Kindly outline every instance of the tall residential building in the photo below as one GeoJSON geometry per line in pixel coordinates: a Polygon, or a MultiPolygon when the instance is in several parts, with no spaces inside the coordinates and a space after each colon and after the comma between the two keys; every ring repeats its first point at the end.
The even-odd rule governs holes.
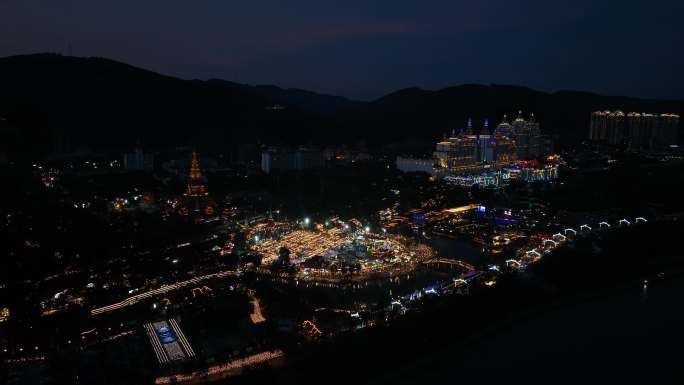
{"type": "Polygon", "coordinates": [[[660,114],[658,133],[657,137],[661,138],[661,142],[657,145],[668,146],[677,144],[678,139],[679,125],[679,120],[680,116],[677,114],[670,113],[660,114]]]}
{"type": "Polygon", "coordinates": [[[590,139],[593,141],[607,144],[613,146],[624,146],[626,140],[625,129],[625,113],[621,111],[607,111],[597,111],[592,113],[590,125],[590,139]]]}
{"type": "Polygon", "coordinates": [[[302,170],[323,168],[325,164],[322,151],[315,149],[301,146],[295,150],[284,148],[270,147],[262,150],[261,167],[262,171],[268,174],[275,170],[302,170]]]}
{"type": "Polygon", "coordinates": [[[508,123],[506,115],[504,115],[503,121],[497,127],[496,132],[506,136],[513,140],[516,148],[516,155],[519,160],[536,158],[544,154],[543,148],[549,146],[543,146],[541,133],[539,124],[535,119],[534,114],[531,114],[529,119],[525,120],[522,115],[522,111],[519,111],[517,117],[512,123],[508,123]]]}
{"type": "Polygon", "coordinates": [[[154,165],[154,156],[151,154],[145,154],[141,148],[138,145],[133,153],[128,153],[124,154],[123,165],[126,170],[152,172],[154,165]]]}
{"type": "Polygon", "coordinates": [[[626,114],[621,111],[606,111],[594,111],[591,116],[590,127],[590,140],[594,142],[622,148],[628,148],[634,151],[661,151],[676,143],[679,124],[679,115],[666,113],[662,114],[630,112],[626,114]]]}
{"type": "Polygon", "coordinates": [[[423,172],[431,175],[435,175],[434,159],[429,158],[425,159],[419,158],[406,157],[398,156],[396,159],[396,165],[397,169],[403,172],[423,172]]]}

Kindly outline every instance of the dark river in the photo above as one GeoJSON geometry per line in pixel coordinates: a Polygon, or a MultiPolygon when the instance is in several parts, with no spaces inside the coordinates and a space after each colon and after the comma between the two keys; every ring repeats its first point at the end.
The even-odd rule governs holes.
{"type": "Polygon", "coordinates": [[[481,263],[482,255],[480,247],[476,244],[466,239],[452,239],[435,236],[430,239],[423,239],[422,241],[437,251],[439,257],[451,259],[455,259],[474,264],[481,263]]]}
{"type": "Polygon", "coordinates": [[[547,311],[533,318],[495,332],[474,345],[468,351],[439,359],[434,364],[435,369],[425,374],[423,383],[432,384],[472,383],[579,384],[643,384],[684,383],[684,367],[681,350],[684,345],[684,308],[681,303],[684,296],[684,278],[677,278],[645,289],[639,283],[619,293],[547,311]]]}

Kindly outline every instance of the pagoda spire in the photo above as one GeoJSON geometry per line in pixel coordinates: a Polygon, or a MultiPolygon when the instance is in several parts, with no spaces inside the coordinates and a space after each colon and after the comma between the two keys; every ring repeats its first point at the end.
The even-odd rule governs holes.
{"type": "Polygon", "coordinates": [[[189,177],[188,184],[186,192],[187,195],[205,195],[206,193],[205,189],[201,182],[202,174],[199,165],[198,157],[197,153],[193,150],[192,156],[191,165],[189,173],[189,177]]]}
{"type": "Polygon", "coordinates": [[[197,154],[194,150],[192,154],[191,166],[189,176],[191,180],[197,180],[201,179],[201,171],[199,167],[199,163],[198,159],[197,154]]]}

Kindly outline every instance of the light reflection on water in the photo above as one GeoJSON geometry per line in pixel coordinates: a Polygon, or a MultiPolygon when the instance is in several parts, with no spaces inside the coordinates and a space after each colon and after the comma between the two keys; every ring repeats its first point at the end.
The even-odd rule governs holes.
{"type": "Polygon", "coordinates": [[[409,274],[383,279],[334,285],[298,282],[298,284],[284,280],[277,282],[283,285],[292,285],[313,304],[321,307],[350,308],[358,304],[362,303],[380,306],[386,306],[392,298],[407,295],[415,291],[438,283],[451,281],[456,272],[450,274],[431,270],[421,267],[409,274]]]}
{"type": "MultiPolygon", "coordinates": [[[[680,276],[668,280],[660,281],[652,280],[635,282],[624,288],[620,288],[578,302],[555,306],[513,323],[509,323],[473,344],[458,358],[447,355],[441,369],[431,373],[423,380],[427,383],[442,384],[451,383],[456,376],[463,382],[481,382],[483,368],[487,370],[489,380],[493,383],[506,382],[511,383],[546,384],[559,373],[563,373],[562,383],[572,384],[587,383],[587,373],[591,373],[590,383],[682,383],[681,379],[672,382],[673,375],[681,376],[681,356],[676,353],[684,341],[681,325],[684,321],[684,310],[678,305],[684,295],[684,277],[680,276]],[[509,368],[534,367],[534,371],[516,371],[509,368]],[[568,370],[568,363],[581,370],[568,370]]],[[[422,374],[422,367],[417,372],[422,374]]]]}
{"type": "Polygon", "coordinates": [[[473,264],[481,262],[482,255],[481,250],[477,245],[468,240],[460,239],[453,239],[447,238],[436,237],[424,240],[425,243],[435,249],[441,257],[452,259],[456,259],[473,264]]]}

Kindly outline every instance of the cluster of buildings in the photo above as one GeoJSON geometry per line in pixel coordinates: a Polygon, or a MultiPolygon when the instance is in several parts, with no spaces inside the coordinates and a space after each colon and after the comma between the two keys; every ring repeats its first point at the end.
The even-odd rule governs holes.
{"type": "Polygon", "coordinates": [[[453,130],[451,136],[437,143],[433,156],[438,168],[450,170],[455,173],[471,172],[481,168],[486,165],[495,167],[502,164],[506,164],[517,159],[517,154],[515,144],[512,138],[496,131],[489,133],[488,120],[485,119],[483,129],[477,134],[473,133],[472,121],[470,118],[467,123],[467,130],[458,134],[453,130]]]}
{"type": "Polygon", "coordinates": [[[153,171],[154,167],[154,155],[149,153],[144,153],[141,147],[138,145],[132,153],[124,153],[123,164],[124,169],[131,171],[140,171],[149,172],[153,171]]]}
{"type": "Polygon", "coordinates": [[[339,273],[384,274],[401,271],[409,271],[415,269],[417,265],[433,256],[434,252],[429,246],[415,243],[404,237],[372,232],[369,226],[362,226],[361,222],[353,218],[345,223],[335,217],[325,221],[325,225],[313,223],[307,218],[301,223],[274,222],[270,221],[252,226],[245,234],[250,251],[262,257],[262,265],[272,268],[290,267],[296,271],[295,279],[302,281],[313,281],[321,279],[330,283],[340,278],[333,275],[339,273]]]}
{"type": "Polygon", "coordinates": [[[485,187],[498,187],[507,183],[513,180],[521,180],[527,182],[544,182],[554,180],[558,178],[558,169],[557,165],[549,164],[543,166],[537,165],[531,165],[526,162],[519,162],[501,169],[475,174],[449,175],[444,177],[444,180],[452,184],[465,187],[472,187],[476,186],[485,187]]]}
{"type": "Polygon", "coordinates": [[[264,173],[269,174],[276,170],[295,170],[299,171],[304,170],[323,168],[325,163],[322,151],[317,149],[301,146],[295,149],[279,147],[268,147],[263,150],[261,156],[261,168],[264,173]]]}
{"type": "Polygon", "coordinates": [[[332,162],[340,164],[351,163],[370,160],[371,156],[365,148],[349,148],[345,146],[340,146],[334,147],[330,146],[323,149],[307,146],[300,146],[295,148],[270,146],[263,149],[261,155],[261,169],[264,173],[269,174],[274,171],[300,171],[324,168],[327,162],[332,162]]]}
{"type": "Polygon", "coordinates": [[[488,118],[484,120],[482,128],[476,133],[473,129],[472,119],[468,119],[466,130],[459,133],[453,130],[451,136],[437,143],[432,158],[422,159],[398,157],[396,163],[398,169],[405,172],[426,172],[430,174],[444,177],[449,176],[470,175],[505,168],[519,160],[535,159],[552,153],[552,141],[548,137],[541,135],[539,124],[535,119],[533,114],[526,120],[520,111],[515,120],[509,122],[505,114],[502,122],[494,130],[490,130],[488,118]]]}
{"type": "Polygon", "coordinates": [[[589,137],[592,142],[635,151],[661,151],[666,150],[677,143],[677,134],[679,127],[679,115],[668,113],[659,114],[655,113],[624,112],[619,110],[613,111],[596,111],[591,114],[590,129],[589,137]]]}

